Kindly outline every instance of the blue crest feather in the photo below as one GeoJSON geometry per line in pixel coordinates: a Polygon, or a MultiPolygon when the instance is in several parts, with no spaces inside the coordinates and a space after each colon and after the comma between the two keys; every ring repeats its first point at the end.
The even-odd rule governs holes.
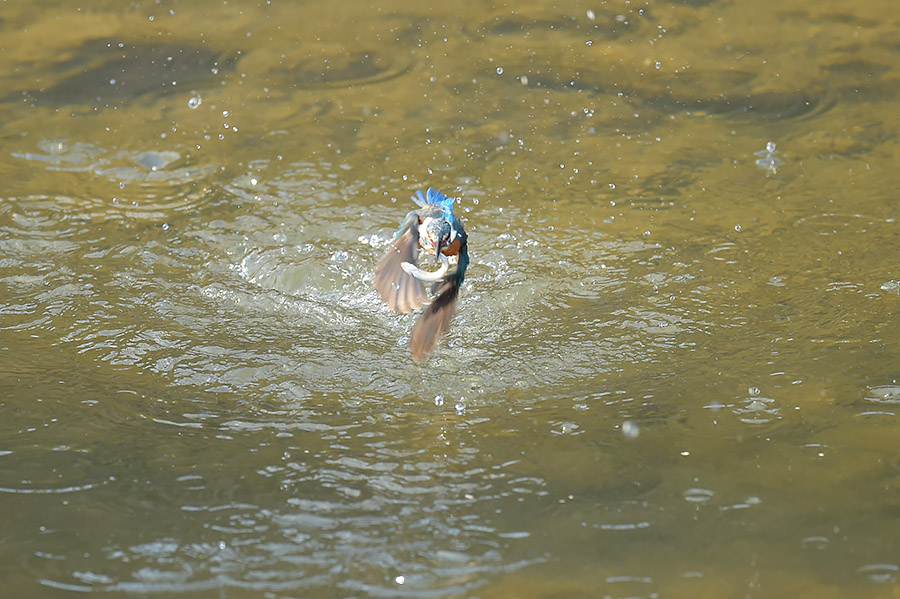
{"type": "Polygon", "coordinates": [[[429,204],[439,205],[443,210],[451,214],[453,213],[453,205],[456,198],[448,197],[439,191],[429,187],[424,194],[420,189],[412,197],[413,201],[418,205],[423,207],[429,204]]]}

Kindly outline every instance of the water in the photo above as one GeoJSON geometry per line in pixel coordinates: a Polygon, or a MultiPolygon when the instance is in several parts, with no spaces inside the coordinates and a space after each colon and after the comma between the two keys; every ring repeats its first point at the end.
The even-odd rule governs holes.
{"type": "Polygon", "coordinates": [[[750,5],[706,2],[495,7],[449,4],[431,8],[405,3],[295,6],[270,3],[176,2],[135,6],[124,16],[116,2],[82,11],[52,4],[6,7],[0,26],[0,60],[8,79],[3,101],[0,212],[0,498],[4,585],[14,597],[88,592],[216,597],[895,596],[898,591],[896,496],[898,477],[897,259],[897,20],[884,2],[750,5]],[[458,198],[473,256],[452,327],[428,363],[416,366],[405,342],[418,315],[390,314],[372,287],[375,265],[418,190],[432,185],[458,198]]]}

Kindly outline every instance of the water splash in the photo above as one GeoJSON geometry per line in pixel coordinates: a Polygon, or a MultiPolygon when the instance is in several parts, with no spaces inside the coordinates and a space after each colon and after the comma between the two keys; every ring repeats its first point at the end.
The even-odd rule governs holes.
{"type": "Polygon", "coordinates": [[[766,145],[765,149],[758,151],[753,154],[761,157],[755,161],[756,165],[768,171],[773,174],[777,173],[777,168],[785,163],[774,155],[779,154],[776,148],[776,144],[770,140],[766,145]]]}

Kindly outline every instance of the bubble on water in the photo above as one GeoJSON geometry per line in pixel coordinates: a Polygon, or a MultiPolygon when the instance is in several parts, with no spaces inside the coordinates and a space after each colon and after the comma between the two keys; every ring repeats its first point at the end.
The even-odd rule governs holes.
{"type": "Polygon", "coordinates": [[[346,262],[349,258],[349,252],[342,250],[338,250],[333,253],[331,257],[332,261],[339,262],[346,262]]]}
{"type": "Polygon", "coordinates": [[[501,67],[498,67],[497,66],[496,71],[498,75],[502,75],[504,71],[505,70],[501,67]]]}
{"type": "Polygon", "coordinates": [[[464,413],[466,409],[465,403],[461,401],[460,401],[455,405],[456,412],[460,415],[464,413]]]}
{"type": "Polygon", "coordinates": [[[444,398],[443,395],[436,395],[433,400],[435,406],[442,406],[444,402],[444,398]]]}
{"type": "Polygon", "coordinates": [[[761,391],[758,387],[752,386],[748,388],[748,393],[751,397],[755,397],[761,395],[761,391]]]}
{"type": "Polygon", "coordinates": [[[191,109],[196,109],[200,106],[202,102],[202,98],[199,96],[192,96],[188,101],[188,107],[191,109]]]}
{"type": "Polygon", "coordinates": [[[550,430],[552,434],[561,434],[563,435],[576,433],[580,428],[578,424],[571,422],[563,422],[558,424],[550,430]]]}
{"type": "Polygon", "coordinates": [[[392,282],[391,285],[394,290],[399,290],[400,286],[398,282],[392,282]]]}
{"type": "Polygon", "coordinates": [[[225,118],[227,118],[230,114],[231,113],[227,110],[223,110],[222,112],[222,116],[225,118]]]}
{"type": "Polygon", "coordinates": [[[638,437],[640,433],[640,428],[638,424],[630,420],[626,420],[622,423],[621,428],[622,434],[629,439],[633,439],[638,437]]]}
{"type": "Polygon", "coordinates": [[[162,229],[165,231],[169,230],[170,226],[168,223],[163,223],[162,225],[162,229]]]}
{"type": "Polygon", "coordinates": [[[405,583],[405,578],[403,575],[399,575],[394,578],[395,582],[399,585],[401,585],[405,583]]]}

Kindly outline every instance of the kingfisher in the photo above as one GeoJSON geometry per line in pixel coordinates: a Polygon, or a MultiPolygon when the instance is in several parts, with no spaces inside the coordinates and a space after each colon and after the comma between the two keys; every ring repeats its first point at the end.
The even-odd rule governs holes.
{"type": "Polygon", "coordinates": [[[442,334],[448,330],[468,264],[467,236],[462,223],[452,212],[455,199],[429,187],[425,193],[420,190],[411,198],[420,208],[410,211],[403,220],[389,248],[376,266],[374,284],[377,291],[390,308],[401,313],[409,313],[422,307],[427,306],[411,332],[409,345],[414,362],[420,362],[432,352],[442,334]],[[421,251],[434,256],[434,264],[441,266],[434,272],[420,270],[416,263],[421,251]],[[448,256],[457,256],[456,269],[448,275],[449,263],[448,256]],[[423,282],[433,282],[430,299],[423,286],[423,282]]]}

